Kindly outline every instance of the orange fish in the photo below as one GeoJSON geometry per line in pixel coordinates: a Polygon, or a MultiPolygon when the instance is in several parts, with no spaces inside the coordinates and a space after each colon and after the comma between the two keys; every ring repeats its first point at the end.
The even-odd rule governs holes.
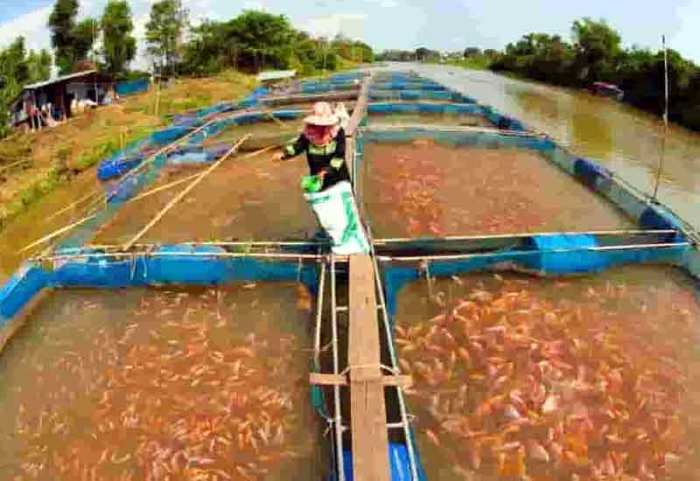
{"type": "Polygon", "coordinates": [[[310,312],[312,309],[312,298],[307,288],[300,284],[297,287],[297,301],[296,306],[298,310],[303,311],[310,312]]]}
{"type": "Polygon", "coordinates": [[[433,444],[438,447],[440,447],[440,442],[437,436],[434,432],[429,429],[425,429],[425,434],[429,441],[433,444]]]}
{"type": "Polygon", "coordinates": [[[515,479],[521,479],[526,475],[525,452],[522,446],[514,452],[505,452],[499,453],[498,457],[499,475],[515,479]]]}

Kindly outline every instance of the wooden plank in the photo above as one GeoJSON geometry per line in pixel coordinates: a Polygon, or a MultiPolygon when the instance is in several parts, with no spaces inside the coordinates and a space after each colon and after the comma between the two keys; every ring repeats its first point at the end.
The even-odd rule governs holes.
{"type": "Polygon", "coordinates": [[[354,481],[388,481],[390,477],[386,410],[384,394],[383,378],[380,367],[380,343],[373,266],[371,258],[367,255],[354,255],[349,257],[349,349],[348,356],[350,371],[351,431],[354,481]]]}
{"type": "MultiPolygon", "coordinates": [[[[347,376],[343,375],[316,373],[310,373],[309,378],[310,384],[317,385],[327,385],[331,386],[336,385],[344,386],[348,385],[348,380],[347,376]]],[[[412,384],[412,377],[409,375],[389,375],[381,377],[382,386],[391,386],[410,387],[412,384]]],[[[356,374],[354,378],[356,381],[361,374],[356,374]]]]}
{"type": "Polygon", "coordinates": [[[313,372],[309,374],[309,378],[310,384],[315,385],[339,385],[343,386],[348,384],[348,378],[344,375],[313,373],[313,372]]]}

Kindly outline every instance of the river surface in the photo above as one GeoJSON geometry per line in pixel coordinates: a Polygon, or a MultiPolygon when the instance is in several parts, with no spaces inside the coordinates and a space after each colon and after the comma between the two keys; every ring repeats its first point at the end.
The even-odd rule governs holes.
{"type": "MultiPolygon", "coordinates": [[[[421,75],[434,80],[523,121],[529,128],[546,133],[578,155],[595,159],[641,190],[652,194],[662,148],[663,129],[659,118],[623,104],[583,92],[513,79],[487,71],[477,71],[449,66],[409,64],[392,64],[391,69],[412,69],[421,75]]],[[[696,228],[700,228],[700,134],[672,124],[668,133],[665,158],[658,198],[696,228]]]]}

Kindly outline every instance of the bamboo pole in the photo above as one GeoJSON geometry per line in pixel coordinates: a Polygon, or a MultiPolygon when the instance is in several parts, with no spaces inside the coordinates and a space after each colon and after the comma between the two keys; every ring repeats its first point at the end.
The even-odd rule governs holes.
{"type": "Polygon", "coordinates": [[[2,172],[20,164],[27,163],[32,161],[32,159],[28,158],[27,159],[23,159],[18,161],[13,162],[4,166],[0,167],[0,172],[2,172]]]}
{"type": "MultiPolygon", "coordinates": [[[[204,129],[214,122],[221,120],[226,115],[217,115],[199,127],[180,138],[163,147],[148,157],[140,164],[135,168],[131,170],[121,177],[119,181],[120,183],[139,172],[145,167],[150,164],[160,155],[173,148],[204,129]]],[[[101,199],[103,203],[109,202],[108,201],[117,194],[112,193],[101,199]]],[[[99,188],[93,191],[93,194],[98,194],[100,190],[99,188]]],[[[98,204],[94,204],[93,207],[97,205],[98,204]]]]}
{"type": "MultiPolygon", "coordinates": [[[[494,234],[458,236],[445,236],[433,239],[432,240],[443,241],[478,240],[505,239],[544,236],[559,236],[582,235],[608,236],[625,235],[638,235],[671,234],[679,231],[675,229],[653,229],[639,230],[630,229],[626,230],[581,231],[543,232],[526,232],[502,234],[494,234]]],[[[418,241],[423,242],[430,242],[431,239],[405,238],[380,238],[375,240],[375,244],[400,243],[409,243],[418,241]]]]}
{"type": "Polygon", "coordinates": [[[159,80],[156,85],[156,96],[154,110],[154,115],[158,118],[160,99],[160,77],[159,80]]]}
{"type": "Polygon", "coordinates": [[[201,175],[201,172],[198,172],[190,176],[172,182],[143,193],[129,200],[127,204],[137,201],[155,194],[162,191],[167,190],[188,181],[193,179],[201,175]]]}
{"type": "Polygon", "coordinates": [[[285,127],[286,129],[287,125],[285,124],[279,119],[275,116],[274,116],[272,112],[265,110],[262,111],[262,112],[269,117],[280,126],[285,127]]]}
{"type": "Polygon", "coordinates": [[[162,209],[157,213],[149,223],[145,226],[130,240],[125,244],[124,249],[127,250],[140,239],[155,225],[180,201],[190,192],[206,177],[230,156],[236,152],[242,143],[246,141],[252,135],[248,134],[242,138],[224,155],[196,178],[184,189],[177,195],[162,209]]]}
{"type": "MultiPolygon", "coordinates": [[[[202,175],[202,172],[198,172],[192,175],[153,189],[137,196],[127,202],[127,204],[138,201],[155,194],[169,189],[202,175]]],[[[265,152],[280,147],[277,145],[272,145],[245,155],[240,158],[243,159],[259,155],[265,152]]]]}
{"type": "Polygon", "coordinates": [[[31,243],[24,247],[18,252],[21,253],[26,251],[36,246],[47,242],[67,231],[71,230],[76,227],[94,218],[97,214],[91,214],[71,224],[61,228],[31,243]]]}
{"type": "Polygon", "coordinates": [[[50,220],[60,215],[76,206],[85,201],[98,194],[99,194],[99,191],[95,190],[80,198],[63,208],[51,215],[45,220],[50,220]]]}

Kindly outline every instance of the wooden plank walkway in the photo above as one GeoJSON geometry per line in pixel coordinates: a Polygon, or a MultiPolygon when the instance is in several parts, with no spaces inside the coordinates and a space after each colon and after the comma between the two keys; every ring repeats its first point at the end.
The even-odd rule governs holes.
{"type": "Polygon", "coordinates": [[[388,439],[386,410],[384,392],[384,381],[380,366],[380,343],[373,262],[369,255],[352,255],[349,259],[349,344],[348,361],[350,372],[351,428],[354,481],[388,481],[390,477],[388,453],[388,439]]]}

